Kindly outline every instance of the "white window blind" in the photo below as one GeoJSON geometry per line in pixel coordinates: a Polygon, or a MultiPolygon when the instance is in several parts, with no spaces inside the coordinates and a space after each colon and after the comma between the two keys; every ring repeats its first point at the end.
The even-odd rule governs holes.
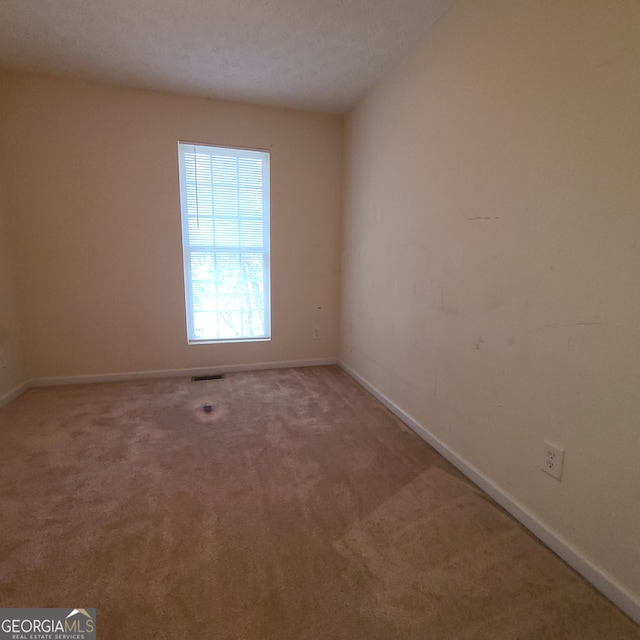
{"type": "Polygon", "coordinates": [[[179,143],[179,169],[188,342],[192,343],[226,341],[261,340],[270,339],[270,314],[269,229],[270,203],[269,152],[179,143]]]}

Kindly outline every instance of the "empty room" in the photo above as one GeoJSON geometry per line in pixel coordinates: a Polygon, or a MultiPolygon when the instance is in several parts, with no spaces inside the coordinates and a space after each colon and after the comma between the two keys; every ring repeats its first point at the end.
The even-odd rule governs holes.
{"type": "Polygon", "coordinates": [[[307,0],[190,0],[182,3],[81,0],[1,0],[0,5],[0,638],[26,639],[513,640],[640,640],[640,3],[636,0],[356,0],[324,3],[307,0]]]}

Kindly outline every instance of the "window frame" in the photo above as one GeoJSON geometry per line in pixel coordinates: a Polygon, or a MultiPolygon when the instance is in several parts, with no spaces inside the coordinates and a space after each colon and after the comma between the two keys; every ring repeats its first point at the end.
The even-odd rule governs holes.
{"type": "Polygon", "coordinates": [[[271,340],[271,308],[270,223],[271,214],[270,207],[270,171],[271,153],[268,149],[221,145],[180,140],[177,145],[182,243],[187,342],[190,345],[250,342],[267,342],[271,340]],[[243,247],[239,245],[223,246],[216,247],[214,243],[198,247],[191,244],[189,237],[189,221],[187,192],[186,153],[182,147],[206,148],[215,150],[219,156],[227,156],[237,158],[262,156],[267,158],[262,166],[262,247],[243,247]],[[240,257],[244,254],[263,254],[263,285],[264,333],[259,336],[244,336],[228,338],[196,338],[195,333],[193,287],[191,256],[193,252],[207,253],[215,257],[217,253],[236,254],[240,257]]]}

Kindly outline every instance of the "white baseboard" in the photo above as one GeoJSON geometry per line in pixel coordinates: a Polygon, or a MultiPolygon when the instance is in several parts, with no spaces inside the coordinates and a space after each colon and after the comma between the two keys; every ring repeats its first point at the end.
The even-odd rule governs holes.
{"type": "Polygon", "coordinates": [[[11,401],[16,398],[29,389],[31,385],[29,381],[27,381],[16,387],[12,390],[1,396],[0,397],[0,408],[4,407],[7,404],[11,401]]]}
{"type": "Polygon", "coordinates": [[[577,548],[504,489],[498,485],[431,432],[343,362],[338,361],[339,366],[384,405],[405,424],[407,425],[522,524],[532,533],[635,621],[640,624],[640,599],[627,589],[611,575],[586,556],[577,548]]]}
{"type": "Polygon", "coordinates": [[[36,378],[27,383],[32,387],[55,386],[125,381],[150,378],[185,377],[201,375],[273,369],[332,365],[337,363],[337,358],[317,359],[255,363],[235,365],[219,365],[208,367],[187,368],[105,374],[36,378]]]}
{"type": "Polygon", "coordinates": [[[336,358],[314,359],[243,364],[235,365],[221,365],[209,367],[203,367],[118,373],[36,378],[25,382],[6,394],[0,396],[0,408],[19,396],[30,388],[34,387],[57,386],[125,381],[149,378],[188,377],[200,375],[287,368],[334,365],[338,363],[336,358]]]}

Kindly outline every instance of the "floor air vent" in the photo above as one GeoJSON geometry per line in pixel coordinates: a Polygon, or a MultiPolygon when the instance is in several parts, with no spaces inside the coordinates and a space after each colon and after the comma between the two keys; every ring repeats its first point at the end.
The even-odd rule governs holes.
{"type": "Polygon", "coordinates": [[[210,375],[194,376],[190,379],[193,381],[198,381],[215,380],[224,379],[226,375],[222,374],[212,374],[210,375]]]}

